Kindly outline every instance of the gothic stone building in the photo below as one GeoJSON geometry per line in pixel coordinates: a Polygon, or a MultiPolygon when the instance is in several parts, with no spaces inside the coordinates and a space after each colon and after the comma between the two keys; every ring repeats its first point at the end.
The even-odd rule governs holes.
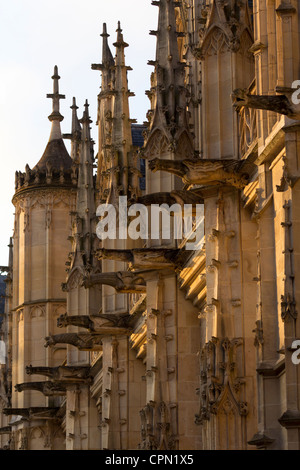
{"type": "MultiPolygon", "coordinates": [[[[296,83],[300,76],[300,9],[298,0],[186,0],[182,1],[154,0],[153,8],[158,7],[158,29],[150,32],[158,38],[148,94],[150,102],[146,123],[138,124],[130,118],[128,82],[124,51],[127,46],[119,23],[112,54],[105,24],[102,35],[102,63],[91,65],[99,74],[97,155],[91,135],[88,102],[79,120],[75,98],[72,107],[72,133],[62,135],[58,69],[54,69],[50,137],[39,163],[16,174],[14,199],[15,223],[6,282],[5,318],[1,333],[6,345],[6,364],[0,365],[0,443],[2,448],[38,450],[139,449],[217,450],[222,449],[300,449],[300,380],[296,340],[300,337],[298,314],[300,302],[300,108],[296,83]],[[128,238],[98,238],[96,230],[98,205],[107,203],[118,209],[119,196],[127,197],[128,203],[202,206],[204,213],[204,238],[190,250],[187,237],[128,238]],[[68,153],[63,139],[71,140],[71,149],[68,153]]],[[[195,234],[199,226],[195,217],[191,230],[195,234]]]]}

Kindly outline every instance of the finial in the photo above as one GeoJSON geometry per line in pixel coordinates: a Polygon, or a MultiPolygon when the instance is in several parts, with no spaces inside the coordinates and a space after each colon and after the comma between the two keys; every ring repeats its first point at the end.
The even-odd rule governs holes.
{"type": "Polygon", "coordinates": [[[78,106],[76,104],[76,98],[74,97],[73,96],[72,105],[70,108],[74,110],[77,110],[78,108],[78,106]]]}
{"type": "Polygon", "coordinates": [[[76,99],[77,98],[73,97],[72,106],[70,107],[72,110],[72,135],[75,136],[76,132],[80,132],[81,131],[81,127],[77,116],[77,111],[78,107],[76,104],[76,99]]]}
{"type": "Polygon", "coordinates": [[[85,123],[86,122],[90,123],[93,121],[90,119],[89,112],[89,104],[87,98],[84,105],[84,110],[82,119],[80,121],[81,123],[85,123]]]}
{"type": "Polygon", "coordinates": [[[106,23],[103,23],[103,32],[100,36],[103,38],[102,49],[102,66],[107,67],[108,67],[114,63],[113,57],[110,50],[108,43],[108,37],[110,36],[107,32],[107,28],[106,23]]]}
{"type": "Polygon", "coordinates": [[[52,121],[56,120],[61,121],[63,120],[63,116],[60,114],[59,103],[60,99],[65,99],[65,95],[59,94],[59,81],[60,77],[58,74],[58,68],[56,65],[54,68],[54,75],[52,76],[53,82],[53,94],[47,94],[47,98],[51,98],[53,101],[53,108],[52,113],[49,117],[49,120],[52,121]]]}
{"type": "Polygon", "coordinates": [[[48,118],[52,123],[52,127],[50,136],[49,141],[60,139],[63,136],[61,135],[60,122],[64,119],[60,112],[60,99],[65,99],[65,95],[59,94],[59,81],[60,77],[58,73],[58,68],[56,65],[54,68],[54,75],[52,76],[53,82],[53,94],[47,94],[47,98],[52,98],[52,113],[48,118]]]}
{"type": "Polygon", "coordinates": [[[124,42],[121,25],[120,21],[118,21],[118,27],[116,31],[117,33],[117,42],[115,43],[114,44],[115,47],[128,47],[128,44],[125,42],[124,42]]]}
{"type": "Polygon", "coordinates": [[[104,37],[107,38],[109,37],[109,34],[107,32],[107,27],[106,23],[103,23],[103,30],[102,34],[99,35],[104,38],[104,37]]]}

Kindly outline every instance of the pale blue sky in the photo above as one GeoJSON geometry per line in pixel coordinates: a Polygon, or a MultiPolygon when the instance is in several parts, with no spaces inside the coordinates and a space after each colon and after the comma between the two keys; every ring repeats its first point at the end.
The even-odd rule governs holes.
{"type": "Polygon", "coordinates": [[[45,95],[52,92],[52,77],[54,65],[58,66],[60,77],[60,92],[66,95],[66,99],[61,101],[61,112],[65,118],[62,124],[62,131],[67,134],[70,130],[70,109],[73,95],[77,100],[79,118],[82,114],[85,98],[89,100],[92,123],[92,136],[97,142],[96,117],[97,96],[100,85],[100,72],[91,70],[91,63],[101,63],[101,39],[102,25],[105,21],[110,35],[109,42],[114,55],[113,43],[116,39],[117,23],[120,19],[125,41],[130,44],[126,51],[126,63],[134,69],[129,74],[129,87],[137,96],[130,99],[131,117],[143,123],[150,103],[144,92],[150,87],[150,75],[153,69],[146,62],[155,58],[155,38],[149,35],[149,30],[157,28],[158,8],[151,5],[151,0],[0,0],[0,41],[1,47],[0,74],[1,78],[0,97],[0,153],[1,157],[0,190],[2,217],[0,236],[0,265],[7,265],[8,253],[7,245],[12,234],[14,208],[11,202],[14,191],[14,175],[16,170],[23,171],[27,162],[32,168],[41,157],[47,143],[50,131],[50,123],[47,118],[51,111],[51,102],[45,95]]]}

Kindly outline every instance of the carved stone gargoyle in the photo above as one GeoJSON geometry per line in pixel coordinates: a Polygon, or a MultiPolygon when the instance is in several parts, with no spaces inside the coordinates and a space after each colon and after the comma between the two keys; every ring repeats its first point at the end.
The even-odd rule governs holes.
{"type": "Polygon", "coordinates": [[[99,259],[108,259],[126,262],[129,264],[129,268],[140,269],[154,269],[173,268],[182,263],[182,254],[179,249],[159,248],[144,248],[128,250],[108,249],[101,248],[96,251],[96,257],[99,259]]]}
{"type": "Polygon", "coordinates": [[[35,417],[50,418],[56,415],[60,408],[56,407],[30,407],[28,408],[5,408],[3,409],[3,413],[7,416],[12,416],[14,415],[29,419],[35,417]]]}
{"type": "Polygon", "coordinates": [[[60,328],[66,327],[70,325],[85,328],[95,333],[104,335],[105,334],[129,334],[131,330],[128,324],[130,319],[131,319],[131,315],[127,314],[102,314],[86,316],[84,315],[73,316],[69,316],[66,314],[62,314],[57,320],[57,326],[60,328]]]}
{"type": "Polygon", "coordinates": [[[89,383],[93,380],[90,374],[90,366],[69,366],[47,367],[46,366],[40,367],[34,367],[31,365],[26,367],[26,373],[29,375],[43,375],[52,379],[50,380],[57,381],[69,383],[89,383]]]}
{"type": "Polygon", "coordinates": [[[121,271],[117,272],[109,272],[93,274],[88,275],[83,278],[82,284],[86,289],[95,285],[108,285],[114,287],[118,293],[142,293],[146,291],[146,285],[145,281],[142,276],[137,273],[136,274],[128,271],[121,271]]]}
{"type": "Polygon", "coordinates": [[[275,95],[253,95],[246,89],[237,89],[233,91],[231,95],[234,107],[238,108],[245,107],[264,110],[272,111],[280,114],[285,115],[291,119],[300,120],[300,104],[294,104],[292,101],[292,94],[296,92],[296,89],[281,87],[276,87],[275,91],[283,94],[275,95]]]}
{"type": "Polygon", "coordinates": [[[66,386],[63,384],[55,382],[47,381],[43,381],[39,382],[32,382],[16,384],[14,389],[18,392],[26,391],[29,390],[33,390],[38,391],[42,393],[46,396],[64,396],[66,393],[66,386]]]}
{"type": "Polygon", "coordinates": [[[128,201],[131,203],[139,203],[147,206],[151,206],[153,204],[168,204],[170,207],[174,204],[179,204],[182,208],[186,204],[199,204],[203,203],[203,198],[197,194],[191,191],[181,190],[176,190],[169,192],[161,192],[144,195],[139,197],[134,201],[128,201]]]}
{"type": "Polygon", "coordinates": [[[63,334],[59,334],[45,337],[46,341],[44,345],[45,347],[54,346],[57,344],[68,344],[77,347],[79,350],[88,351],[102,350],[102,339],[103,335],[96,334],[90,333],[65,333],[63,334]]]}
{"type": "Polygon", "coordinates": [[[205,185],[203,186],[227,185],[242,189],[248,184],[249,176],[247,173],[240,173],[241,162],[237,160],[218,160],[210,159],[188,160],[175,161],[155,158],[149,162],[149,169],[154,172],[159,171],[165,171],[180,177],[185,184],[192,185],[205,185]]]}

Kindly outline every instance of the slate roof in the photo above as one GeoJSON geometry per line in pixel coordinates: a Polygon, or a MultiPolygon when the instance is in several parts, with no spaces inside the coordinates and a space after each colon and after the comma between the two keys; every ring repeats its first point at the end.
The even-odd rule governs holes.
{"type": "Polygon", "coordinates": [[[59,170],[62,166],[65,170],[69,170],[72,166],[73,161],[68,152],[65,146],[63,139],[56,139],[48,142],[45,150],[43,155],[35,167],[36,170],[37,166],[40,170],[45,170],[47,162],[51,163],[52,168],[59,170]]]}

